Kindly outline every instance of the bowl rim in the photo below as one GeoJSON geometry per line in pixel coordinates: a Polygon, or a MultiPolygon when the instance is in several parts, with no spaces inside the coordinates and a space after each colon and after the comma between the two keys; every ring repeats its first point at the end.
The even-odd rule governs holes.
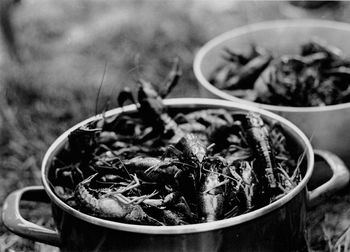
{"type": "Polygon", "coordinates": [[[236,102],[241,102],[274,112],[297,112],[301,113],[318,112],[322,112],[346,109],[350,107],[350,102],[325,106],[307,107],[299,107],[287,106],[273,105],[249,101],[245,99],[239,98],[229,94],[226,92],[217,88],[208,81],[204,75],[201,67],[202,63],[208,52],[222,43],[230,39],[257,31],[266,30],[277,28],[300,27],[318,27],[341,30],[343,31],[350,32],[350,24],[344,22],[316,19],[300,19],[296,20],[276,20],[254,23],[242,26],[223,33],[213,38],[204,44],[196,53],[193,63],[193,71],[196,78],[200,85],[204,87],[206,90],[220,98],[236,102]]]}
{"type": "MultiPolygon", "coordinates": [[[[299,184],[287,194],[279,199],[268,205],[253,211],[232,218],[206,223],[184,225],[182,226],[152,226],[128,224],[102,219],[85,214],[69,206],[56,196],[50,186],[47,176],[50,164],[54,157],[65,144],[69,133],[81,126],[92,121],[101,119],[103,115],[97,115],[89,118],[75,125],[66,131],[56,139],[48,149],[43,159],[41,169],[41,176],[43,185],[52,202],[57,205],[64,211],[83,221],[115,230],[138,233],[163,235],[186,234],[203,232],[220,229],[236,225],[255,219],[273,211],[281,207],[287,203],[306,188],[307,183],[311,176],[314,165],[314,153],[311,145],[308,139],[300,129],[291,122],[284,118],[278,115],[268,111],[260,109],[256,107],[224,100],[200,98],[176,98],[174,99],[168,99],[164,100],[164,104],[168,107],[175,108],[184,108],[182,107],[194,108],[200,106],[211,108],[215,107],[219,108],[236,109],[247,111],[254,111],[259,113],[271,120],[276,120],[283,124],[286,128],[305,148],[305,155],[307,163],[305,176],[299,184]]],[[[123,108],[117,108],[106,112],[105,117],[116,115],[124,111],[135,111],[136,105],[130,105],[123,108]]]]}

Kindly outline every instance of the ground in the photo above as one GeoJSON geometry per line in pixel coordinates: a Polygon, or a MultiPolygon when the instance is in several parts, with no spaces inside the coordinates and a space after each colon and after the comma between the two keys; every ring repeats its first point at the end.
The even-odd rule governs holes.
{"type": "MultiPolygon", "coordinates": [[[[10,54],[10,50],[3,42],[0,46],[0,203],[12,191],[30,185],[41,185],[40,166],[43,155],[49,146],[62,132],[76,123],[105,109],[107,100],[111,100],[109,107],[116,106],[116,95],[123,86],[135,87],[135,79],[140,77],[156,82],[161,82],[169,70],[173,57],[180,57],[183,70],[183,76],[179,85],[175,88],[169,97],[191,97],[200,96],[197,83],[192,72],[192,61],[198,48],[216,35],[242,25],[267,20],[311,17],[333,19],[347,22],[345,13],[349,8],[347,4],[337,9],[324,9],[320,11],[297,11],[286,2],[244,1],[222,1],[196,0],[159,1],[153,0],[134,1],[124,0],[106,1],[78,0],[74,1],[64,0],[23,0],[13,8],[12,19],[16,40],[17,60],[10,54]],[[97,100],[97,94],[102,78],[103,82],[101,93],[97,100]]],[[[349,243],[349,237],[342,234],[350,223],[349,199],[346,188],[319,207],[308,211],[308,229],[314,235],[310,239],[310,248],[315,251],[333,250],[336,242],[345,244],[341,237],[349,243]]],[[[0,221],[0,251],[49,251],[48,247],[19,237],[9,232],[0,221]]],[[[24,214],[33,221],[50,225],[49,206],[26,204],[24,214]]]]}

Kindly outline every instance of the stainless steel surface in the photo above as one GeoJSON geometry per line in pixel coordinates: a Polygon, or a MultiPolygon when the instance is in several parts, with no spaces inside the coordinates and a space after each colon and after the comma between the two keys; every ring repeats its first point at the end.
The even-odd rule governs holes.
{"type": "MultiPolygon", "coordinates": [[[[157,227],[126,224],[103,220],[95,217],[84,214],[70,207],[62,202],[54,193],[48,183],[48,173],[52,160],[61,149],[67,143],[67,137],[71,131],[91,121],[101,118],[100,116],[90,118],[78,124],[61,135],[51,146],[48,150],[43,160],[42,167],[42,172],[43,184],[48,193],[51,200],[57,203],[61,206],[68,212],[91,223],[100,224],[112,228],[127,231],[132,231],[142,233],[154,233],[163,234],[200,232],[222,228],[232,225],[239,224],[260,216],[281,206],[287,202],[297,194],[304,188],[312,173],[314,159],[312,147],[303,133],[294,125],[285,119],[267,111],[264,111],[258,108],[221,100],[193,98],[181,98],[177,99],[171,99],[165,100],[165,104],[175,110],[189,109],[226,108],[231,110],[248,111],[254,111],[258,112],[268,121],[278,121],[282,124],[288,135],[296,141],[295,151],[301,153],[305,150],[307,165],[305,176],[298,186],[292,190],[289,194],[267,206],[246,214],[225,220],[208,223],[191,225],[177,226],[157,227]]],[[[105,113],[107,117],[120,113],[122,110],[118,108],[105,113]]],[[[122,111],[130,111],[135,109],[135,105],[130,105],[122,111]]]]}
{"type": "Polygon", "coordinates": [[[307,41],[313,37],[318,37],[325,40],[329,43],[340,48],[348,57],[350,53],[350,24],[332,21],[316,20],[278,20],[248,25],[225,33],[211,40],[200,49],[196,55],[193,66],[195,75],[200,84],[202,97],[220,98],[237,102],[251,105],[274,112],[288,119],[297,125],[308,137],[311,141],[313,147],[330,151],[338,155],[344,160],[347,165],[350,165],[349,144],[350,146],[350,131],[348,128],[350,124],[350,103],[321,107],[291,107],[277,106],[255,103],[240,99],[216,88],[207,81],[208,77],[222,60],[222,52],[224,47],[228,47],[236,51],[247,51],[250,43],[255,43],[272,51],[277,55],[298,53],[299,45],[307,41]]]}
{"type": "Polygon", "coordinates": [[[321,202],[340,189],[344,187],[348,184],[350,176],[349,170],[344,163],[339,157],[332,153],[328,151],[321,150],[315,149],[314,154],[324,160],[328,165],[331,169],[333,173],[332,177],[326,182],[319,186],[313,190],[309,191],[308,200],[308,207],[312,207],[317,205],[321,202]]]}
{"type": "MultiPolygon", "coordinates": [[[[113,249],[120,248],[121,250],[168,251],[225,251],[229,250],[242,251],[280,251],[283,247],[286,251],[305,246],[305,220],[307,197],[306,185],[312,173],[314,162],[313,150],[305,135],[294,125],[285,119],[267,111],[254,107],[222,100],[190,98],[164,100],[170,111],[195,110],[209,108],[225,108],[230,110],[247,111],[258,111],[265,120],[272,122],[277,121],[281,123],[290,141],[295,147],[295,151],[300,154],[305,152],[305,157],[301,167],[303,178],[299,185],[285,196],[269,205],[251,212],[233,218],[207,223],[178,226],[167,226],[161,227],[126,224],[100,219],[80,212],[61,201],[53,192],[48,180],[51,162],[54,157],[66,143],[68,134],[73,130],[88,122],[101,118],[98,116],[87,120],[75,126],[67,131],[54,142],[45,155],[42,165],[42,178],[45,189],[52,201],[53,215],[60,232],[62,243],[62,249],[67,251],[81,249],[113,249]],[[138,240],[138,245],[131,241],[138,240]]],[[[106,116],[111,116],[120,113],[120,108],[107,112],[106,116]]],[[[123,110],[134,110],[136,106],[132,105],[123,110]]]]}

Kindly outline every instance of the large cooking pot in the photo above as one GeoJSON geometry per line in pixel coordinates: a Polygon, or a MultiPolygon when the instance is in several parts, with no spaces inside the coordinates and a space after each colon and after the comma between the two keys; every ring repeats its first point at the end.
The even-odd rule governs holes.
{"type": "Polygon", "coordinates": [[[205,44],[196,54],[193,66],[195,75],[200,84],[202,97],[219,98],[256,106],[276,113],[286,118],[297,125],[310,139],[312,136],[312,145],[316,148],[328,150],[340,156],[349,167],[350,163],[349,147],[350,139],[350,132],[348,128],[350,124],[350,103],[341,104],[321,107],[299,107],[277,106],[257,103],[238,98],[224,91],[217,88],[207,81],[210,75],[218,65],[223,62],[222,54],[225,47],[229,48],[236,52],[246,52],[250,49],[249,45],[253,43],[266,48],[278,55],[291,54],[298,54],[301,44],[307,42],[313,37],[318,37],[323,39],[330,44],[340,48],[346,55],[350,56],[350,24],[332,21],[316,20],[279,20],[275,21],[263,22],[244,26],[230,31],[216,37],[205,44]]]}
{"type": "MultiPolygon", "coordinates": [[[[242,215],[228,219],[207,223],[178,226],[148,226],[120,223],[97,218],[80,212],[66,204],[56,196],[50,184],[50,175],[51,163],[54,158],[62,149],[67,142],[67,137],[70,132],[84,124],[101,118],[101,116],[90,118],[78,124],[61,135],[49,148],[43,160],[42,167],[42,179],[43,187],[28,187],[11,193],[6,200],[3,209],[3,222],[12,232],[27,238],[60,247],[64,251],[100,251],[107,250],[134,251],[138,250],[143,251],[290,251],[301,250],[305,248],[305,228],[306,206],[315,203],[324,197],[347,184],[349,179],[349,173],[342,161],[331,153],[319,151],[315,152],[327,162],[333,171],[333,176],[329,181],[309,192],[307,188],[307,184],[313,172],[314,162],[314,152],[307,138],[295,125],[283,118],[270,112],[264,111],[258,108],[222,100],[191,98],[183,98],[179,99],[170,99],[164,101],[170,113],[192,111],[200,109],[222,108],[243,113],[250,111],[257,111],[268,122],[279,122],[284,130],[290,145],[294,146],[295,153],[304,157],[300,167],[303,177],[302,181],[286,195],[278,200],[264,207],[242,215]],[[51,230],[27,221],[21,217],[19,206],[21,200],[26,200],[51,202],[52,208],[52,214],[58,230],[51,230]]],[[[118,108],[105,113],[107,117],[121,113],[122,109],[118,108]]],[[[135,111],[135,105],[125,107],[123,111],[135,111]]]]}

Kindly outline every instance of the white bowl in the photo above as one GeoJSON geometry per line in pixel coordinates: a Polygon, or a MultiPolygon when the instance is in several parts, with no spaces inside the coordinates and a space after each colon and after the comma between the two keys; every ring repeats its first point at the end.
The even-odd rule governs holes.
{"type": "Polygon", "coordinates": [[[294,107],[270,105],[253,102],[235,97],[217,88],[207,81],[209,77],[217,66],[224,60],[222,57],[223,49],[227,47],[237,52],[244,52],[250,50],[249,44],[253,43],[266,48],[272,51],[277,55],[290,54],[297,54],[300,49],[300,45],[308,41],[314,37],[318,37],[339,48],[348,56],[350,53],[350,24],[339,22],[319,20],[281,20],[258,23],[238,28],[218,36],[205,44],[197,53],[194,62],[194,73],[201,87],[200,91],[202,97],[220,98],[237,102],[253,105],[276,113],[288,119],[297,125],[311,140],[312,145],[316,148],[329,150],[340,156],[350,166],[350,157],[349,153],[350,149],[350,103],[346,103],[320,107],[294,107]]]}

